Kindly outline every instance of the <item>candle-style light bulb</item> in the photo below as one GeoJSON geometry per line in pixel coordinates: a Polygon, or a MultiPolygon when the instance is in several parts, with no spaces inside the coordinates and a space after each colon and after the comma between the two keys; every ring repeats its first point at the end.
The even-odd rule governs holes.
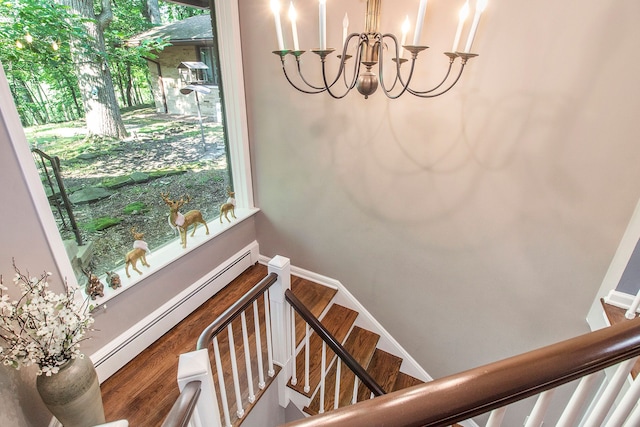
{"type": "Polygon", "coordinates": [[[349,20],[347,13],[345,13],[343,20],[343,46],[346,42],[348,34],[349,20]]]}
{"type": "Polygon", "coordinates": [[[413,45],[418,47],[420,37],[422,30],[427,4],[427,0],[421,0],[419,6],[415,30],[414,34],[413,45]]]}
{"type": "Polygon", "coordinates": [[[319,38],[320,50],[326,50],[326,0],[319,0],[319,38]]]}
{"type": "Polygon", "coordinates": [[[278,0],[271,0],[271,9],[274,15],[274,16],[278,46],[278,50],[284,50],[284,43],[283,39],[281,23],[280,18],[280,4],[278,0]]]}
{"type": "Polygon", "coordinates": [[[403,57],[405,54],[405,50],[403,46],[407,45],[406,44],[406,40],[408,32],[410,28],[410,23],[408,15],[407,15],[403,23],[401,28],[402,30],[402,36],[401,40],[400,57],[403,57]]]}
{"type": "Polygon", "coordinates": [[[464,25],[469,13],[469,4],[468,0],[467,0],[459,12],[459,20],[458,25],[455,36],[453,46],[451,52],[456,52],[458,47],[464,25]]]}
{"type": "Polygon", "coordinates": [[[297,13],[294,7],[293,2],[290,2],[290,4],[288,12],[288,16],[291,22],[293,41],[294,45],[294,49],[295,51],[299,51],[299,43],[297,31],[297,26],[296,22],[297,18],[297,13]]]}
{"type": "Polygon", "coordinates": [[[474,40],[478,25],[480,17],[485,8],[487,4],[487,0],[477,0],[476,5],[474,17],[469,35],[467,41],[464,52],[469,53],[474,40]]]}

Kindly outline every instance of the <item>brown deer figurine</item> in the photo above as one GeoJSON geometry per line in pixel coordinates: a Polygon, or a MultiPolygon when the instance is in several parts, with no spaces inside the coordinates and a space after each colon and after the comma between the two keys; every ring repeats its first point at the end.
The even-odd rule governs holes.
{"type": "Polygon", "coordinates": [[[228,196],[227,202],[220,207],[220,223],[222,223],[222,219],[223,215],[228,222],[231,222],[228,217],[229,212],[231,214],[232,218],[236,219],[235,212],[235,193],[229,189],[227,190],[228,196]]]}
{"type": "Polygon", "coordinates": [[[136,265],[138,260],[140,260],[142,264],[147,267],[150,267],[146,259],[146,254],[150,251],[146,242],[142,240],[144,237],[144,233],[137,233],[134,226],[130,230],[134,238],[133,249],[126,254],[125,259],[125,271],[128,278],[130,278],[129,269],[130,265],[138,274],[142,275],[143,273],[139,270],[138,270],[136,265]]]}
{"type": "Polygon", "coordinates": [[[86,271],[82,269],[83,273],[85,274],[88,279],[88,283],[86,285],[86,293],[92,300],[96,300],[97,296],[104,297],[104,286],[97,275],[94,274],[90,271],[86,271]]]}
{"type": "Polygon", "coordinates": [[[173,226],[178,228],[180,235],[183,248],[186,248],[186,244],[187,238],[186,234],[189,226],[194,225],[191,235],[193,237],[199,223],[205,226],[207,236],[209,233],[208,225],[203,218],[200,210],[192,210],[183,215],[178,210],[185,204],[191,201],[190,195],[183,196],[180,200],[173,201],[169,199],[169,195],[165,193],[161,193],[162,200],[170,207],[170,222],[173,226]]]}

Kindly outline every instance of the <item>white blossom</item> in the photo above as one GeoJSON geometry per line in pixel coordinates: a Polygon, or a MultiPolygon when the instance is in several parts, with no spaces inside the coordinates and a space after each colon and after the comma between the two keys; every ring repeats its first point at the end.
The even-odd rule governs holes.
{"type": "Polygon", "coordinates": [[[38,375],[45,375],[49,376],[58,372],[60,366],[69,360],[82,356],[79,347],[80,342],[93,322],[87,302],[82,303],[73,298],[77,289],[70,289],[65,285],[66,292],[57,294],[49,290],[47,279],[53,274],[46,272],[40,277],[31,277],[22,274],[14,264],[16,274],[13,280],[14,284],[19,287],[22,296],[17,300],[11,301],[8,295],[3,294],[8,289],[3,286],[0,278],[0,345],[0,360],[4,365],[16,368],[37,364],[39,368],[38,375]]]}

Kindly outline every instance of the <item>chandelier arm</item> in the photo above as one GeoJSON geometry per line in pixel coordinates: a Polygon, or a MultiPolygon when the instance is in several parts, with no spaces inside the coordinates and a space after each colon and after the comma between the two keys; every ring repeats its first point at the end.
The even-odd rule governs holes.
{"type": "Polygon", "coordinates": [[[341,73],[342,75],[343,64],[341,64],[340,70],[341,70],[337,77],[336,78],[332,83],[331,85],[328,84],[326,76],[326,71],[325,62],[323,59],[322,64],[322,70],[323,80],[325,84],[325,89],[328,94],[335,99],[341,99],[345,97],[350,91],[350,88],[346,88],[348,89],[341,95],[337,95],[335,94],[331,91],[331,87],[339,80],[340,76],[341,73]]]}
{"type": "MultiPolygon", "coordinates": [[[[359,75],[361,62],[354,58],[353,74],[352,78],[351,83],[348,82],[346,72],[346,61],[353,56],[347,54],[348,46],[352,38],[357,37],[361,38],[361,34],[357,33],[351,33],[346,40],[343,47],[343,51],[341,57],[340,55],[341,60],[344,65],[344,72],[340,74],[342,74],[345,86],[349,91],[355,87],[357,83],[357,80],[359,75]]],[[[362,42],[360,41],[357,46],[355,54],[355,58],[360,58],[360,54],[361,50],[362,42]]]]}
{"type": "MultiPolygon", "coordinates": [[[[326,88],[316,87],[306,82],[299,70],[300,76],[305,84],[315,90],[309,90],[298,87],[291,79],[288,74],[285,66],[284,57],[282,60],[282,69],[286,79],[290,84],[293,87],[297,90],[303,93],[310,94],[317,94],[326,91],[326,88]]],[[[299,68],[299,61],[298,63],[298,70],[299,68]]]]}
{"type": "Polygon", "coordinates": [[[308,82],[304,76],[301,70],[301,67],[299,57],[296,57],[297,66],[298,74],[301,79],[306,85],[315,90],[318,90],[318,92],[310,92],[313,93],[320,93],[326,90],[326,88],[321,86],[316,86],[308,82]]]}
{"type": "MultiPolygon", "coordinates": [[[[424,91],[410,90],[415,95],[425,95],[433,92],[438,89],[446,82],[449,77],[452,70],[453,65],[453,61],[450,61],[448,69],[444,77],[440,83],[434,87],[428,90],[424,91]]],[[[463,63],[461,70],[456,79],[454,83],[457,82],[460,76],[464,67],[463,63]]],[[[443,92],[440,92],[440,94],[444,93],[449,90],[452,86],[451,85],[448,89],[443,92]]]]}
{"type": "Polygon", "coordinates": [[[437,93],[433,94],[428,94],[424,92],[415,91],[409,88],[408,91],[412,94],[421,98],[433,98],[441,95],[447,92],[455,86],[459,80],[464,70],[466,64],[462,64],[459,72],[455,79],[450,86],[443,90],[437,93]]]}
{"type": "Polygon", "coordinates": [[[391,99],[397,99],[407,91],[410,82],[412,78],[415,67],[415,58],[412,59],[411,63],[411,67],[407,81],[405,85],[400,72],[401,60],[397,39],[395,35],[387,33],[380,37],[381,41],[379,48],[379,55],[380,59],[379,64],[379,79],[381,88],[387,97],[391,99]],[[395,58],[391,58],[396,64],[396,74],[391,88],[387,89],[384,83],[383,62],[384,51],[382,42],[385,38],[390,38],[394,41],[396,53],[395,58]],[[399,80],[403,88],[399,94],[395,95],[391,95],[391,93],[394,89],[399,80]]]}

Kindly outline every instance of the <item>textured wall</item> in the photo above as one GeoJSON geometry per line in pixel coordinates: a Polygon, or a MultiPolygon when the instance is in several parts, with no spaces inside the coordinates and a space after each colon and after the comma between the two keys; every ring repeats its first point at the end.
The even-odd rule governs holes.
{"type": "MultiPolygon", "coordinates": [[[[443,97],[425,101],[407,96],[391,102],[380,92],[365,100],[354,92],[342,100],[299,94],[284,81],[278,60],[270,51],[276,48],[274,25],[266,2],[240,1],[245,74],[257,205],[263,210],[257,220],[262,254],[289,256],[294,264],[341,280],[432,376],[439,377],[587,332],[585,317],[640,194],[640,146],[637,142],[640,105],[640,59],[628,53],[638,49],[640,5],[637,1],[600,2],[512,0],[490,1],[473,49],[481,55],[470,62],[459,86],[443,97]]],[[[437,81],[445,59],[441,52],[450,49],[456,27],[456,2],[429,2],[423,40],[431,48],[422,55],[428,65],[420,71],[429,82],[437,81]]],[[[342,16],[348,11],[352,30],[363,27],[364,1],[328,2],[328,46],[340,43],[342,16]]],[[[317,47],[317,7],[315,2],[298,2],[301,48],[317,47]]],[[[396,31],[405,15],[415,15],[418,1],[383,2],[382,32],[396,31]]],[[[309,52],[303,56],[303,69],[313,71],[317,58],[309,52]]]]}

